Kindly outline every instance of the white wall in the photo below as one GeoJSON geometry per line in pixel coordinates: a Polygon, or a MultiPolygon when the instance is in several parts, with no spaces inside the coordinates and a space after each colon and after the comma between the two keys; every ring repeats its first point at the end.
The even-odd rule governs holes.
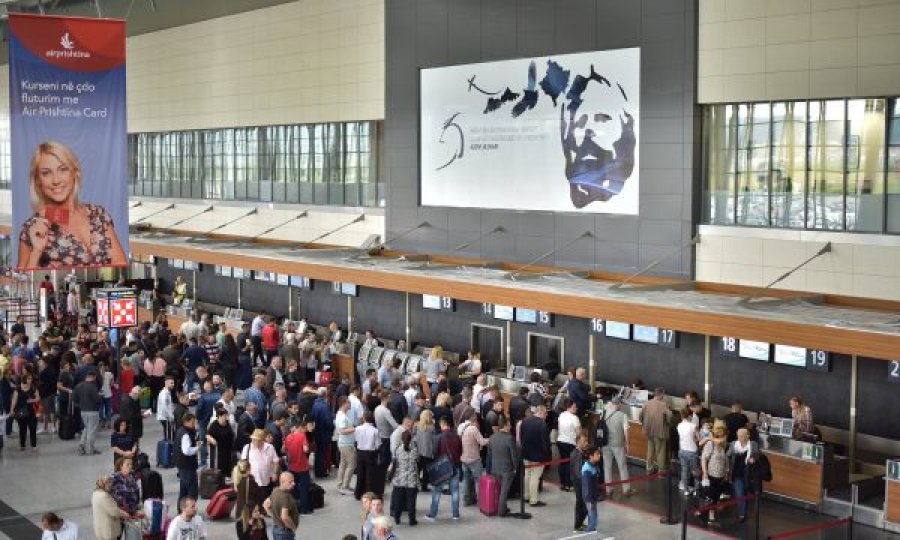
{"type": "Polygon", "coordinates": [[[129,132],[163,131],[219,127],[384,119],[384,0],[302,0],[129,38],[127,44],[128,66],[127,70],[129,132]]]}
{"type": "Polygon", "coordinates": [[[696,249],[696,280],[755,286],[765,286],[821,249],[826,242],[832,241],[832,251],[817,258],[774,287],[777,288],[900,301],[900,237],[893,236],[736,228],[704,225],[700,227],[701,240],[696,249]]]}
{"type": "Polygon", "coordinates": [[[700,0],[698,70],[698,94],[700,103],[839,97],[854,97],[896,95],[900,93],[900,0],[700,0]]]}

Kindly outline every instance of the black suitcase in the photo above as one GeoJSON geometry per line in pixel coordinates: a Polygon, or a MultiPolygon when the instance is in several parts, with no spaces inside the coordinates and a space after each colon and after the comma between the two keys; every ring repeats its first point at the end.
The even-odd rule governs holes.
{"type": "Polygon", "coordinates": [[[141,472],[141,495],[142,501],[152,498],[160,499],[164,498],[162,478],[159,472],[151,469],[146,469],[141,472]]]}
{"type": "Polygon", "coordinates": [[[325,503],[325,490],[319,485],[315,483],[311,483],[310,488],[310,498],[312,505],[313,509],[319,509],[324,507],[325,503]]]}
{"type": "Polygon", "coordinates": [[[78,431],[79,423],[77,418],[71,415],[62,417],[59,420],[58,435],[61,440],[70,440],[74,439],[76,434],[78,431]]]}
{"type": "Polygon", "coordinates": [[[201,499],[211,499],[216,492],[225,487],[225,479],[224,474],[215,467],[215,457],[218,451],[214,446],[210,450],[210,459],[211,467],[200,472],[199,479],[199,494],[201,499]]]}

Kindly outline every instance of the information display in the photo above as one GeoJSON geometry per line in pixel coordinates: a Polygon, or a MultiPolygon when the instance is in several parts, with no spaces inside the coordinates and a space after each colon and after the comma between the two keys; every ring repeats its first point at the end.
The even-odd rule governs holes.
{"type": "Polygon", "coordinates": [[[774,351],[774,363],[805,368],[807,364],[807,349],[799,347],[776,344],[774,351]]]}
{"type": "Polygon", "coordinates": [[[302,276],[289,276],[289,286],[302,289],[312,289],[312,281],[310,278],[302,276]]]}
{"type": "Polygon", "coordinates": [[[537,324],[538,316],[537,310],[522,308],[515,308],[515,321],[520,323],[531,324],[537,324]]]}
{"type": "Polygon", "coordinates": [[[640,48],[610,50],[423,69],[420,73],[420,109],[421,205],[526,210],[637,214],[639,197],[640,48]]]}
{"type": "Polygon", "coordinates": [[[627,340],[631,339],[631,326],[629,323],[607,320],[606,323],[605,336],[613,338],[627,340]]]}
{"type": "Polygon", "coordinates": [[[633,340],[644,343],[657,344],[659,343],[659,328],[654,326],[647,326],[634,324],[633,329],[633,340]]]}
{"type": "Polygon", "coordinates": [[[493,305],[493,316],[497,319],[509,321],[513,321],[515,317],[515,308],[510,306],[498,305],[493,305]]]}
{"type": "Polygon", "coordinates": [[[354,284],[348,283],[340,283],[340,290],[341,294],[349,296],[358,296],[358,286],[354,284]]]}
{"type": "Polygon", "coordinates": [[[277,274],[276,281],[277,285],[288,286],[289,284],[289,276],[284,274],[277,274]]]}
{"type": "Polygon", "coordinates": [[[769,362],[771,355],[771,345],[768,343],[741,339],[739,342],[739,356],[741,357],[760,361],[769,362]]]}
{"type": "Polygon", "coordinates": [[[422,295],[423,309],[440,310],[441,308],[441,297],[434,295],[422,295]]]}

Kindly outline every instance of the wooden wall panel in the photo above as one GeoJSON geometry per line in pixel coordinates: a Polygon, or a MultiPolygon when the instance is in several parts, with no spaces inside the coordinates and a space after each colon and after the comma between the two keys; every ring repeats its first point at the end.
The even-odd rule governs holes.
{"type": "Polygon", "coordinates": [[[887,483],[886,496],[886,508],[885,517],[886,521],[897,524],[900,524],[900,481],[888,481],[887,483]]]}
{"type": "Polygon", "coordinates": [[[816,505],[821,504],[823,487],[822,480],[822,464],[789,457],[779,453],[764,452],[769,460],[772,471],[773,481],[764,483],[763,491],[771,492],[816,505]]]}

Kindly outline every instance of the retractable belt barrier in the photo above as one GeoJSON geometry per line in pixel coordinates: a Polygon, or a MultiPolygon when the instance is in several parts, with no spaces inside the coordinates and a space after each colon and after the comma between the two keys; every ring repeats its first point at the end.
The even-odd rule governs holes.
{"type": "Polygon", "coordinates": [[[646,481],[668,476],[668,473],[663,471],[659,471],[641,476],[632,477],[628,479],[624,480],[612,481],[603,483],[598,487],[602,488],[611,487],[619,485],[628,484],[646,481]]]}
{"type": "Polygon", "coordinates": [[[845,524],[849,524],[851,529],[848,533],[848,537],[851,537],[852,533],[852,520],[850,516],[843,518],[804,528],[786,531],[772,535],[767,537],[768,540],[775,540],[793,537],[806,534],[820,530],[823,530],[838,527],[845,524]]]}
{"type": "Polygon", "coordinates": [[[526,469],[530,468],[543,467],[561,464],[567,463],[572,460],[569,458],[562,458],[564,459],[550,460],[552,461],[532,463],[524,466],[526,469]]]}
{"type": "Polygon", "coordinates": [[[751,493],[744,496],[728,499],[703,506],[694,509],[692,513],[696,516],[708,511],[720,509],[739,504],[743,502],[755,499],[755,495],[751,493]]]}

